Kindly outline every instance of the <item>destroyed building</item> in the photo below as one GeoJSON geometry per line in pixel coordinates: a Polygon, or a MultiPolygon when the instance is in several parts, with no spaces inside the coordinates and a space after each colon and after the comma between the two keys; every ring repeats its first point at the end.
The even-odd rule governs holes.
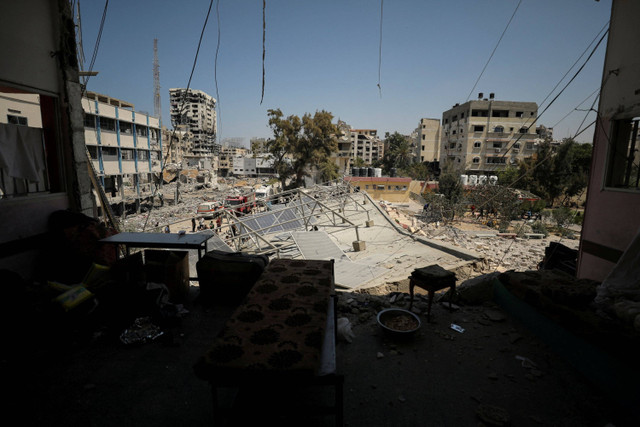
{"type": "Polygon", "coordinates": [[[219,148],[219,144],[216,144],[217,126],[216,103],[216,99],[201,90],[181,88],[173,88],[169,90],[171,122],[174,128],[191,133],[193,136],[193,154],[201,156],[214,155],[218,153],[219,148]]]}

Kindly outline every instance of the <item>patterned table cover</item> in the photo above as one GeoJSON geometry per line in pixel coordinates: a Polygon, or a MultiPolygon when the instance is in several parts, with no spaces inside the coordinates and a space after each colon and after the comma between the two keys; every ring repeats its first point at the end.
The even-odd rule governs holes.
{"type": "Polygon", "coordinates": [[[215,340],[212,346],[195,365],[195,372],[201,378],[212,380],[223,375],[284,372],[289,373],[316,374],[320,363],[322,345],[327,322],[327,311],[334,288],[334,278],[333,261],[276,259],[271,261],[244,301],[233,314],[215,340]]]}

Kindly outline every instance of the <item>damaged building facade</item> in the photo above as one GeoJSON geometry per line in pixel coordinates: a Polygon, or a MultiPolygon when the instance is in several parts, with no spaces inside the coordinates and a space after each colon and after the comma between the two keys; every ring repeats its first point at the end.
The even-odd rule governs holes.
{"type": "Polygon", "coordinates": [[[193,141],[192,151],[194,156],[212,156],[219,153],[219,146],[216,142],[217,129],[216,100],[206,93],[200,90],[180,88],[173,88],[169,90],[171,123],[174,128],[181,131],[188,132],[192,135],[193,141]]]}
{"type": "Polygon", "coordinates": [[[84,133],[85,141],[93,166],[106,193],[113,198],[118,197],[122,200],[129,195],[137,200],[153,190],[154,176],[160,173],[162,166],[162,135],[158,118],[134,110],[133,104],[104,95],[88,91],[82,100],[84,115],[84,133]]]}
{"type": "Polygon", "coordinates": [[[443,113],[442,121],[440,162],[452,161],[456,166],[461,166],[467,174],[489,174],[505,168],[510,165],[516,165],[518,161],[532,156],[536,153],[539,136],[535,133],[538,107],[535,102],[520,102],[496,100],[493,92],[488,98],[483,98],[483,93],[479,93],[478,99],[455,105],[443,113]]]}

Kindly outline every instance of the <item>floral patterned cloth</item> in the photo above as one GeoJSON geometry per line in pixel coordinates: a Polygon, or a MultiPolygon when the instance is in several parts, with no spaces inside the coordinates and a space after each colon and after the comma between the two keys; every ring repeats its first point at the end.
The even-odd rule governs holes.
{"type": "Polygon", "coordinates": [[[195,366],[196,374],[205,379],[211,379],[221,372],[227,374],[237,371],[247,373],[260,371],[275,372],[283,371],[290,372],[316,373],[319,365],[327,318],[327,311],[334,285],[333,261],[276,259],[271,261],[244,301],[233,314],[215,340],[213,345],[195,366]]]}

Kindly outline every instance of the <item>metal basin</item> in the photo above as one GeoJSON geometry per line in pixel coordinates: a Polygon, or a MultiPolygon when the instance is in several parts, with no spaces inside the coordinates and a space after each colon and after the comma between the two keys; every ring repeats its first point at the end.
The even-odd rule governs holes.
{"type": "Polygon", "coordinates": [[[419,317],[410,311],[398,308],[389,308],[379,312],[376,320],[385,333],[398,338],[411,336],[420,328],[421,324],[419,317]]]}

